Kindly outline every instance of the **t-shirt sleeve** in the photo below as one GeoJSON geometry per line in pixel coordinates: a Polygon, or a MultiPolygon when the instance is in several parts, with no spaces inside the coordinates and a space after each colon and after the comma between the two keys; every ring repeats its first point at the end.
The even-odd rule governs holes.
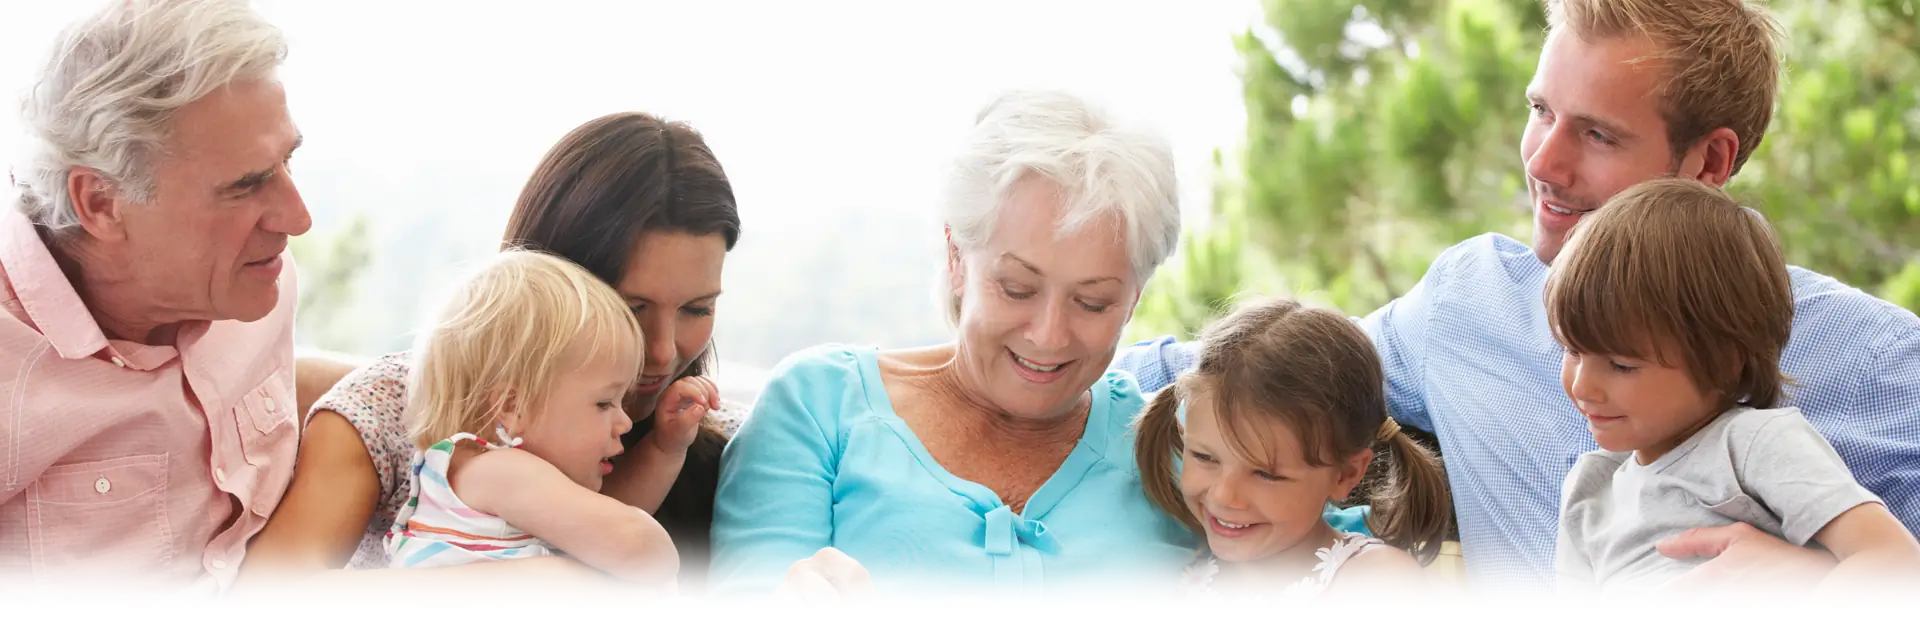
{"type": "Polygon", "coordinates": [[[1879,503],[1880,499],[1857,482],[1844,462],[1828,442],[1797,412],[1787,411],[1758,421],[1744,436],[1736,439],[1734,458],[1742,489],[1781,519],[1783,538],[1796,545],[1804,546],[1823,528],[1842,513],[1863,503],[1879,503]]]}
{"type": "Polygon", "coordinates": [[[1609,479],[1597,477],[1596,469],[1613,464],[1588,457],[1580,460],[1563,481],[1554,563],[1558,592],[1563,595],[1589,596],[1599,594],[1598,580],[1586,547],[1589,537],[1585,533],[1586,516],[1585,501],[1607,493],[1609,479]]]}

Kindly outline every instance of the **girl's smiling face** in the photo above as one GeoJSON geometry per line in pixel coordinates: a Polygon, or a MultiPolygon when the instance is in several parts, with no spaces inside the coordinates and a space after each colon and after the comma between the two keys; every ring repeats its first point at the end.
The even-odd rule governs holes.
{"type": "Polygon", "coordinates": [[[1298,436],[1289,425],[1273,420],[1250,421],[1260,429],[1235,434],[1255,441],[1253,446],[1237,447],[1225,434],[1213,397],[1188,398],[1180,486],[1190,511],[1201,523],[1213,555],[1221,561],[1233,563],[1261,560],[1290,550],[1324,526],[1323,512],[1329,500],[1345,498],[1363,475],[1372,455],[1371,449],[1324,466],[1311,466],[1298,436]]]}

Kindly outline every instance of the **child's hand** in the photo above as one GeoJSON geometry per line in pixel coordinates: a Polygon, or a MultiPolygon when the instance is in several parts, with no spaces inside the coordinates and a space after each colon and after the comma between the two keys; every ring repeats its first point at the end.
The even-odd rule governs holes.
{"type": "Polygon", "coordinates": [[[718,388],[710,380],[700,375],[681,379],[668,386],[659,398],[654,415],[655,426],[647,438],[661,451],[669,454],[682,453],[696,438],[700,424],[708,413],[719,406],[718,388]]]}

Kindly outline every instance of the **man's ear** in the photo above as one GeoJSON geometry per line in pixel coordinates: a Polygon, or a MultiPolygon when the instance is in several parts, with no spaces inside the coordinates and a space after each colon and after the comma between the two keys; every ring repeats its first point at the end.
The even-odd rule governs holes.
{"type": "Polygon", "coordinates": [[[89,168],[77,167],[69,171],[67,194],[81,227],[94,239],[109,242],[125,240],[124,212],[128,209],[119,195],[119,187],[97,171],[89,168]]]}
{"type": "Polygon", "coordinates": [[[1740,139],[1732,130],[1722,127],[1714,130],[1693,144],[1682,158],[1676,176],[1694,179],[1716,187],[1724,187],[1730,180],[1734,171],[1734,163],[1740,147],[1740,139]]]}

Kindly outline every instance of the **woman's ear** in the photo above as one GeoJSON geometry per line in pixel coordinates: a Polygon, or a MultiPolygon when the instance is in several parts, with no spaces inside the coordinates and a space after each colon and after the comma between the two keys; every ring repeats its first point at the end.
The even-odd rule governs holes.
{"type": "Polygon", "coordinates": [[[1337,465],[1339,476],[1334,483],[1328,498],[1336,500],[1345,500],[1364,477],[1374,456],[1374,452],[1371,448],[1363,449],[1337,465]]]}
{"type": "Polygon", "coordinates": [[[945,240],[947,248],[947,255],[948,277],[952,295],[956,297],[961,296],[965,283],[965,271],[960,250],[952,238],[951,226],[944,227],[945,240]]]}

